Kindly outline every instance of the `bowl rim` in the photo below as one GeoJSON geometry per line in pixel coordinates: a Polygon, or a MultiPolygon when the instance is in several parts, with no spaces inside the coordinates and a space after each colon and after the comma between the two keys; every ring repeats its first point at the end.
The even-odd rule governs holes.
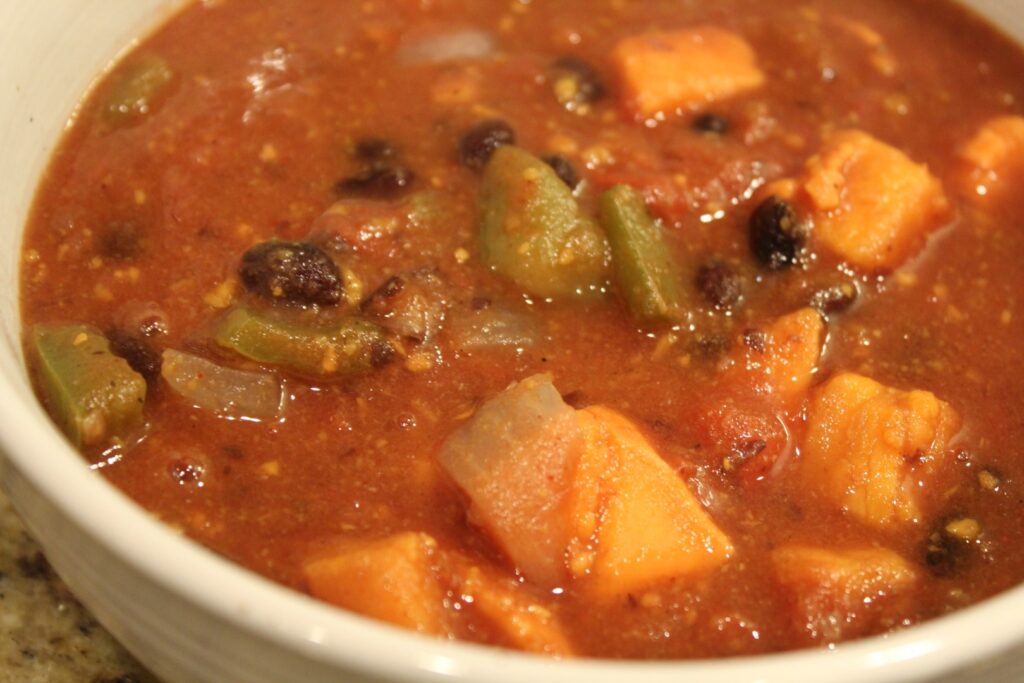
{"type": "Polygon", "coordinates": [[[1019,618],[1024,599],[1024,584],[957,612],[890,634],[844,643],[833,647],[736,658],[662,661],[579,659],[562,660],[415,634],[320,602],[264,578],[171,531],[85,463],[53,425],[41,407],[16,400],[10,378],[0,375],[0,435],[0,447],[25,479],[96,542],[134,570],[165,589],[250,634],[277,643],[319,663],[399,681],[423,681],[438,677],[505,683],[535,680],[558,683],[587,679],[596,683],[621,683],[623,676],[648,683],[676,683],[683,674],[708,683],[742,680],[770,683],[813,679],[826,670],[833,682],[862,680],[870,672],[874,681],[913,680],[956,670],[1006,650],[1023,639],[1024,621],[1019,618]],[[145,552],[141,552],[137,539],[146,537],[145,552]],[[188,565],[188,573],[174,570],[188,565]]]}
{"type": "MultiPolygon", "coordinates": [[[[578,659],[560,661],[541,656],[418,635],[320,602],[278,584],[224,558],[167,528],[92,468],[64,438],[37,401],[22,400],[29,382],[20,349],[15,350],[22,374],[0,373],[0,456],[61,513],[118,560],[158,586],[251,635],[282,646],[310,660],[344,671],[353,671],[397,681],[419,682],[444,678],[493,683],[517,683],[526,680],[560,683],[585,679],[598,683],[621,683],[622,679],[656,683],[675,683],[684,675],[706,683],[745,680],[768,683],[818,679],[826,671],[833,683],[861,681],[870,673],[874,681],[918,680],[960,669],[1024,643],[1024,583],[957,612],[890,634],[844,643],[833,647],[736,658],[661,661],[578,659]],[[137,539],[146,537],[145,552],[141,552],[137,539]],[[188,573],[174,570],[188,565],[188,573]]],[[[20,216],[19,254],[26,216],[20,216]]]]}

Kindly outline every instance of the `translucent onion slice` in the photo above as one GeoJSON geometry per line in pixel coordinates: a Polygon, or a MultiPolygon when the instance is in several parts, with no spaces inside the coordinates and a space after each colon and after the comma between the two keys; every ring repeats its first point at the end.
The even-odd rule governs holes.
{"type": "Polygon", "coordinates": [[[479,59],[489,57],[495,50],[494,36],[486,32],[473,29],[465,29],[406,38],[398,51],[399,62],[409,65],[424,64],[434,64],[464,59],[479,59]]]}
{"type": "Polygon", "coordinates": [[[544,338],[539,324],[531,315],[495,306],[483,310],[453,317],[449,326],[449,337],[454,348],[460,351],[468,352],[485,349],[514,348],[529,348],[538,345],[544,338]]]}
{"type": "Polygon", "coordinates": [[[163,354],[162,376],[173,390],[198,408],[210,411],[227,418],[267,421],[279,419],[283,413],[284,393],[281,379],[271,373],[243,371],[224,367],[199,357],[176,350],[165,350],[163,354]]]}

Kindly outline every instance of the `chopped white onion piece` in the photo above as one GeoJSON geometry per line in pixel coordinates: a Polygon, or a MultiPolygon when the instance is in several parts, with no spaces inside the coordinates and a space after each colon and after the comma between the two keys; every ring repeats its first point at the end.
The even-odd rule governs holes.
{"type": "Polygon", "coordinates": [[[280,378],[269,373],[244,371],[227,368],[191,354],[169,349],[163,352],[162,376],[173,390],[198,408],[211,411],[226,418],[256,420],[274,420],[280,418],[283,408],[283,387],[280,378]]]}

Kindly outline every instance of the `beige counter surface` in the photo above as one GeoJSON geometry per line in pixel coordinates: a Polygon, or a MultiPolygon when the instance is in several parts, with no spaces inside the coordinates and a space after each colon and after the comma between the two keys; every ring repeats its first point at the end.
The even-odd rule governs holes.
{"type": "Polygon", "coordinates": [[[156,683],[154,679],[125,651],[112,638],[80,604],[53,571],[38,547],[28,534],[6,497],[0,494],[0,683],[156,683]]]}

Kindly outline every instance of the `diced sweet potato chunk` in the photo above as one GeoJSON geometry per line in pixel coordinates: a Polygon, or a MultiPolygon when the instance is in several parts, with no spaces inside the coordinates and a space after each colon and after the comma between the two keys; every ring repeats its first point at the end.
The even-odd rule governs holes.
{"type": "Polygon", "coordinates": [[[619,43],[612,54],[612,60],[618,73],[626,106],[636,114],[647,116],[677,108],[696,108],[758,88],[763,85],[765,78],[757,65],[755,52],[743,38],[726,30],[712,26],[703,26],[670,32],[654,32],[628,38],[619,43]]]}
{"type": "Polygon", "coordinates": [[[1006,173],[1024,169],[1024,117],[1016,116],[998,117],[985,123],[960,151],[959,158],[966,166],[966,188],[968,196],[986,196],[999,185],[1006,173]]]}
{"type": "Polygon", "coordinates": [[[511,646],[525,651],[557,656],[570,656],[573,650],[555,617],[550,611],[523,595],[516,584],[486,576],[481,569],[474,566],[464,572],[459,585],[461,595],[472,598],[470,611],[486,619],[491,627],[498,631],[511,646]]]}
{"type": "Polygon", "coordinates": [[[788,546],[773,550],[772,561],[776,579],[789,596],[792,605],[794,626],[810,642],[833,642],[867,634],[887,607],[898,609],[901,595],[912,589],[916,581],[916,573],[900,555],[882,548],[870,548],[847,550],[829,550],[806,546],[788,546]]]}
{"type": "Polygon", "coordinates": [[[972,164],[980,170],[987,171],[996,171],[1003,165],[1021,160],[1024,149],[1024,117],[1016,116],[1007,116],[994,119],[983,125],[974,136],[961,150],[959,158],[972,164]]]}
{"type": "Polygon", "coordinates": [[[531,599],[515,581],[490,574],[456,552],[441,549],[433,537],[422,533],[406,532],[378,541],[347,543],[331,555],[308,562],[304,569],[310,592],[317,598],[373,618],[431,635],[453,637],[475,628],[491,633],[500,643],[523,650],[557,656],[571,656],[572,648],[554,615],[531,599]],[[452,594],[466,603],[461,610],[452,609],[444,600],[452,594]]]}
{"type": "Polygon", "coordinates": [[[590,594],[599,597],[622,595],[669,578],[691,577],[709,572],[727,560],[733,549],[728,537],[718,529],[678,474],[663,461],[629,420],[605,407],[592,407],[577,412],[587,445],[574,482],[572,513],[575,538],[569,547],[570,567],[590,594]]]}
{"type": "Polygon", "coordinates": [[[896,74],[899,64],[889,48],[884,37],[872,26],[864,22],[841,15],[831,17],[831,22],[843,31],[857,40],[866,48],[865,55],[872,66],[884,76],[891,77],[896,74]]]}
{"type": "Polygon", "coordinates": [[[949,210],[949,203],[939,182],[924,165],[917,164],[899,150],[889,146],[860,131],[849,130],[835,133],[826,140],[820,153],[809,161],[800,187],[807,197],[814,226],[813,239],[817,244],[841,257],[855,267],[870,271],[885,271],[895,269],[921,248],[928,234],[941,224],[949,210]]]}
{"type": "Polygon", "coordinates": [[[555,586],[567,578],[563,552],[569,539],[568,520],[564,506],[571,484],[571,474],[583,449],[583,441],[573,409],[564,403],[547,374],[525,379],[486,403],[469,422],[449,437],[438,456],[442,466],[470,498],[472,519],[488,531],[518,568],[533,582],[549,587],[555,586]]]}
{"type": "Polygon", "coordinates": [[[307,563],[304,569],[310,591],[316,598],[379,620],[424,633],[441,636],[451,633],[451,624],[444,605],[444,592],[438,579],[438,550],[436,541],[430,536],[419,533],[405,533],[375,542],[350,544],[330,556],[307,563]]]}
{"type": "Polygon", "coordinates": [[[470,496],[475,517],[531,581],[547,587],[577,578],[596,596],[617,595],[665,579],[691,576],[708,571],[725,561],[733,550],[729,540],[713,523],[676,472],[669,467],[628,420],[607,408],[595,407],[576,412],[564,404],[546,375],[524,380],[486,404],[472,421],[447,440],[440,456],[442,464],[470,496]]]}
{"type": "Polygon", "coordinates": [[[810,409],[801,467],[806,485],[831,499],[837,505],[869,525],[881,528],[919,520],[922,513],[916,481],[934,474],[946,454],[947,447],[960,428],[960,418],[950,406],[927,391],[900,391],[855,374],[842,374],[831,380],[817,392],[810,409]]]}
{"type": "Polygon", "coordinates": [[[789,407],[803,398],[811,384],[822,352],[826,331],[825,324],[820,314],[812,308],[804,308],[776,320],[763,329],[754,329],[746,333],[741,347],[732,359],[734,366],[729,369],[723,381],[730,384],[739,383],[762,395],[776,397],[776,403],[783,407],[789,407]]]}

